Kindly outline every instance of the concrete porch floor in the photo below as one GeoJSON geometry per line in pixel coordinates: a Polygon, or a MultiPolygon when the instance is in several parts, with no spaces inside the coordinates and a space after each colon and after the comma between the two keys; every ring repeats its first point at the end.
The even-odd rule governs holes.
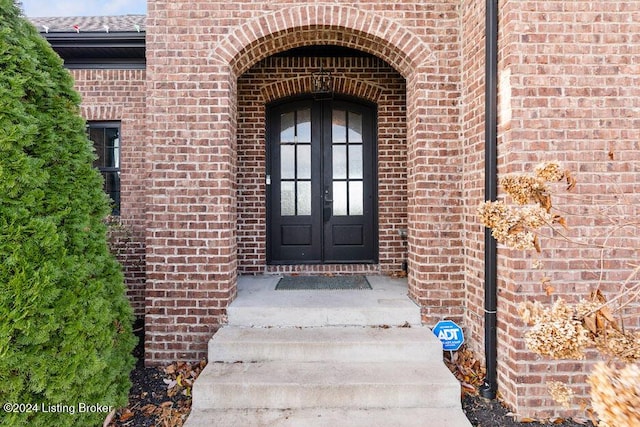
{"type": "Polygon", "coordinates": [[[265,275],[263,276],[240,276],[238,280],[238,296],[228,308],[229,325],[238,326],[269,327],[288,327],[292,326],[305,327],[330,326],[386,326],[421,325],[420,308],[407,296],[407,280],[375,275],[367,276],[372,290],[274,290],[282,275],[265,275]]]}

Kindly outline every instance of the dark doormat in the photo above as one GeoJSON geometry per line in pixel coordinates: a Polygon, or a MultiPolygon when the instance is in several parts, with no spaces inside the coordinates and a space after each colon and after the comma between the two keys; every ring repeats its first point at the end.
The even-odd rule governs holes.
{"type": "Polygon", "coordinates": [[[276,286],[276,290],[361,290],[372,289],[365,276],[359,275],[350,275],[348,276],[287,276],[280,279],[276,286]]]}

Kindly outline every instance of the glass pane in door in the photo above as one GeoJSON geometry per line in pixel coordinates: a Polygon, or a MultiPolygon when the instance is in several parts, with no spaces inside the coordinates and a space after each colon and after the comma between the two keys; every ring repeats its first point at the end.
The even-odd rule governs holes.
{"type": "Polygon", "coordinates": [[[296,161],[297,177],[299,179],[311,179],[311,144],[297,144],[297,157],[296,161]]]}
{"type": "Polygon", "coordinates": [[[281,179],[295,179],[295,145],[282,145],[280,150],[281,170],[281,179]]]}
{"type": "Polygon", "coordinates": [[[280,127],[280,143],[287,143],[294,142],[295,138],[295,112],[289,112],[287,113],[281,114],[280,119],[281,126],[280,127]]]}
{"type": "Polygon", "coordinates": [[[356,145],[349,145],[349,164],[348,168],[349,172],[349,179],[363,179],[363,153],[362,144],[358,144],[356,145]]]}
{"type": "Polygon", "coordinates": [[[350,143],[360,143],[363,141],[362,136],[362,115],[353,112],[349,112],[348,117],[348,135],[350,143]]]}
{"type": "Polygon", "coordinates": [[[282,181],[281,184],[281,216],[292,216],[296,214],[295,207],[295,183],[290,181],[282,181]]]}
{"type": "Polygon", "coordinates": [[[333,110],[332,117],[332,141],[335,143],[342,143],[346,142],[346,134],[347,136],[346,127],[346,111],[342,110],[333,110]]]}
{"type": "Polygon", "coordinates": [[[341,216],[348,215],[348,202],[347,183],[344,181],[333,181],[333,216],[341,216]]]}
{"type": "Polygon", "coordinates": [[[333,179],[347,179],[347,154],[345,145],[338,145],[334,144],[332,148],[332,170],[333,179]]]}
{"type": "Polygon", "coordinates": [[[349,181],[349,215],[363,215],[364,211],[363,202],[363,181],[349,181]]]}
{"type": "Polygon", "coordinates": [[[311,181],[299,181],[297,184],[297,215],[306,216],[311,215],[311,181]]]}
{"type": "Polygon", "coordinates": [[[311,113],[310,109],[304,109],[296,111],[296,130],[297,142],[304,143],[311,143],[311,113]]]}

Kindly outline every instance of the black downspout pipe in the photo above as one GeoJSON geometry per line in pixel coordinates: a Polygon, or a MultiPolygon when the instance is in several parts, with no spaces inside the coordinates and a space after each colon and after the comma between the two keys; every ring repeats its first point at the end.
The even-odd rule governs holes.
{"type": "MultiPolygon", "coordinates": [[[[497,105],[498,60],[497,56],[498,42],[498,0],[486,0],[486,34],[485,69],[485,201],[495,201],[497,197],[497,105]]],[[[497,394],[497,244],[491,233],[491,229],[485,228],[485,249],[484,253],[485,277],[484,291],[485,335],[485,352],[486,374],[483,384],[479,390],[480,395],[487,399],[495,399],[497,394]]]]}

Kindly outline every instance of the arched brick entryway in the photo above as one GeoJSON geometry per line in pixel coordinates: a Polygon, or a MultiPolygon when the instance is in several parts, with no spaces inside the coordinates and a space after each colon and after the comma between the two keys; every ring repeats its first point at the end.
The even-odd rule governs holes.
{"type": "MultiPolygon", "coordinates": [[[[391,10],[385,11],[335,4],[330,5],[272,6],[278,10],[267,13],[255,11],[250,19],[238,19],[231,10],[246,3],[228,4],[227,19],[217,18],[227,26],[204,30],[206,24],[193,36],[186,34],[178,37],[192,47],[168,59],[160,54],[149,56],[151,101],[149,107],[153,148],[147,247],[148,279],[147,296],[152,299],[147,317],[147,360],[152,362],[203,355],[209,335],[224,319],[224,309],[235,296],[237,269],[237,79],[255,63],[279,52],[308,45],[332,45],[356,49],[376,56],[395,68],[406,80],[407,212],[409,264],[409,293],[423,308],[424,319],[462,313],[460,217],[456,209],[459,192],[457,161],[458,128],[456,59],[446,51],[447,43],[454,43],[438,21],[455,20],[455,8],[442,4],[441,9],[417,12],[409,19],[391,10]],[[178,128],[165,123],[163,119],[177,120],[166,111],[177,111],[178,128]],[[199,42],[204,46],[209,35],[209,49],[201,49],[199,42]],[[181,220],[188,220],[188,227],[180,228],[181,220]]],[[[303,78],[261,89],[266,97],[276,97],[308,84],[303,78]]],[[[376,86],[366,85],[358,89],[364,97],[375,96],[376,86]]],[[[171,19],[152,12],[149,18],[170,23],[171,19]]],[[[150,34],[150,48],[162,34],[150,34]]],[[[356,87],[344,81],[345,87],[356,87]]]]}

